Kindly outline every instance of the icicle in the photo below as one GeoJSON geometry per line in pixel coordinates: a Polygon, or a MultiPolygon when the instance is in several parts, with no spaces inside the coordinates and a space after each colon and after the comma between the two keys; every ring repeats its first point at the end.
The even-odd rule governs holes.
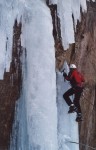
{"type": "Polygon", "coordinates": [[[5,59],[6,45],[6,36],[3,30],[0,30],[0,38],[1,36],[0,41],[0,79],[3,79],[3,76],[5,68],[5,59]]]}
{"type": "Polygon", "coordinates": [[[80,7],[80,0],[72,0],[72,4],[71,2],[72,6],[72,12],[74,19],[75,31],[76,31],[77,20],[81,21],[79,20],[81,20],[80,7]]]}
{"type": "Polygon", "coordinates": [[[87,7],[86,0],[80,0],[80,4],[82,8],[82,11],[85,12],[87,11],[87,7]]]}
{"type": "Polygon", "coordinates": [[[77,20],[81,21],[79,20],[81,20],[80,7],[81,5],[82,9],[83,12],[87,10],[86,1],[87,0],[68,0],[70,1],[66,0],[58,0],[57,7],[58,13],[59,19],[60,17],[61,31],[62,43],[65,50],[67,50],[69,48],[69,44],[75,43],[74,33],[73,20],[72,15],[73,13],[75,29],[76,31],[77,20]]]}
{"type": "Polygon", "coordinates": [[[66,0],[65,1],[63,0],[59,0],[58,3],[57,12],[58,10],[58,15],[60,19],[61,29],[61,34],[63,46],[65,50],[69,48],[69,42],[70,44],[75,42],[74,37],[74,31],[73,24],[72,15],[71,0],[70,1],[66,0]]]}

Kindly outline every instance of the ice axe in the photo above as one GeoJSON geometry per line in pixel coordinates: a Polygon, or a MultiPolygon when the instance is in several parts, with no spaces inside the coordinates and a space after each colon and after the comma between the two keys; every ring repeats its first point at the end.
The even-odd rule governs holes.
{"type": "MultiPolygon", "coordinates": [[[[64,75],[65,71],[65,69],[64,67],[62,71],[61,69],[61,73],[63,73],[64,75]]],[[[65,82],[65,78],[64,76],[64,80],[65,82]]]]}
{"type": "Polygon", "coordinates": [[[62,71],[61,69],[61,73],[64,73],[65,69],[64,67],[62,71]]]}

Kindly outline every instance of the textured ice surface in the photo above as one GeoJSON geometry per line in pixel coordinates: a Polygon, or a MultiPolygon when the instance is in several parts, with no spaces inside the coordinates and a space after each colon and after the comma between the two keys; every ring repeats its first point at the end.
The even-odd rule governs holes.
{"type": "Polygon", "coordinates": [[[87,0],[59,0],[55,1],[53,0],[48,1],[51,3],[49,4],[57,4],[57,7],[58,15],[60,19],[61,31],[62,43],[65,50],[67,50],[69,48],[69,44],[75,43],[74,32],[74,26],[76,31],[76,28],[77,23],[78,19],[80,22],[81,17],[80,8],[81,7],[83,12],[87,10],[86,1],[87,0]],[[74,18],[74,24],[73,21],[72,14],[74,18]]]}
{"type": "MultiPolygon", "coordinates": [[[[24,21],[28,23],[31,19],[32,21],[32,17],[34,14],[34,18],[38,11],[40,16],[41,15],[39,11],[40,10],[40,9],[34,12],[33,13],[34,8],[33,7],[36,1],[37,3],[37,7],[39,7],[38,4],[43,3],[41,4],[46,5],[46,1],[44,0],[13,0],[2,0],[4,1],[0,1],[0,34],[2,38],[0,40],[0,52],[1,54],[0,59],[3,59],[1,60],[0,61],[0,69],[1,67],[0,75],[0,79],[3,79],[4,70],[5,68],[8,73],[10,67],[10,63],[12,59],[12,52],[13,34],[13,28],[15,20],[16,18],[18,22],[22,21],[22,22],[24,21]]],[[[58,15],[60,19],[61,33],[63,46],[66,51],[69,47],[69,43],[70,44],[75,42],[74,33],[74,29],[72,15],[73,13],[74,21],[75,28],[76,30],[77,20],[81,20],[80,10],[80,6],[82,7],[82,11],[86,11],[87,9],[86,4],[86,0],[49,0],[49,4],[57,4],[58,15]]],[[[41,8],[45,11],[43,12],[46,13],[46,10],[43,9],[43,7],[41,8]]],[[[46,22],[45,20],[44,24],[46,22]]]]}
{"type": "MultiPolygon", "coordinates": [[[[26,113],[25,117],[20,115],[22,112],[19,108],[18,114],[19,112],[19,119],[22,124],[25,123],[23,129],[19,128],[19,136],[20,134],[19,140],[16,144],[19,148],[21,150],[57,150],[58,148],[57,143],[57,116],[56,95],[56,84],[55,63],[55,56],[54,41],[52,33],[52,19],[50,14],[50,10],[48,8],[46,4],[41,1],[38,1],[38,5],[37,6],[37,1],[33,1],[32,6],[33,9],[31,11],[27,9],[25,20],[23,20],[22,37],[21,35],[22,41],[22,45],[26,47],[27,54],[26,61],[26,66],[24,70],[24,76],[23,87],[24,87],[22,92],[23,96],[25,102],[22,100],[24,108],[23,108],[23,113],[27,112],[26,113]],[[28,137],[27,143],[24,148],[24,142],[26,139],[25,132],[28,137]],[[25,129],[25,131],[21,131],[25,129]],[[28,145],[27,149],[26,145],[28,145]],[[25,112],[24,110],[25,107],[25,112]]],[[[11,149],[11,150],[15,150],[15,146],[12,147],[15,144],[11,144],[11,149]]]]}
{"type": "MultiPolygon", "coordinates": [[[[78,142],[79,138],[78,133],[78,123],[75,121],[76,117],[76,113],[70,114],[68,114],[69,107],[68,106],[64,100],[63,97],[64,92],[68,90],[70,87],[69,82],[65,80],[65,82],[62,74],[63,73],[58,72],[57,75],[57,96],[58,94],[57,101],[58,117],[58,146],[59,146],[58,150],[79,150],[79,145],[69,143],[68,141],[74,141],[78,142]]],[[[64,64],[65,72],[67,73],[69,72],[69,68],[66,62],[64,64]]],[[[73,96],[70,98],[73,99],[73,96]]]]}
{"type": "MultiPolygon", "coordinates": [[[[53,28],[52,22],[52,18],[49,10],[44,0],[4,0],[0,2],[0,36],[1,34],[0,43],[0,79],[3,79],[4,70],[9,71],[12,54],[13,30],[15,20],[16,18],[18,22],[22,21],[22,29],[21,42],[22,46],[26,48],[27,52],[27,56],[25,59],[24,55],[22,59],[23,79],[23,85],[22,92],[21,96],[16,105],[15,122],[14,121],[13,132],[11,142],[10,150],[72,150],[77,150],[79,149],[78,145],[68,143],[68,140],[78,141],[78,126],[75,120],[76,114],[67,115],[68,107],[62,97],[63,93],[69,88],[68,82],[63,82],[63,77],[60,71],[57,75],[57,106],[56,105],[56,91],[55,58],[54,41],[52,33],[53,28]],[[57,108],[58,106],[58,116],[57,113],[57,108]]],[[[75,29],[77,24],[77,20],[80,20],[80,5],[83,11],[86,11],[86,0],[49,0],[50,4],[57,4],[57,9],[60,20],[62,41],[65,50],[68,48],[70,44],[75,42],[74,37],[74,30],[72,16],[73,13],[75,24],[75,29]]],[[[66,71],[68,71],[68,67],[66,63],[65,65],[66,71]]]]}

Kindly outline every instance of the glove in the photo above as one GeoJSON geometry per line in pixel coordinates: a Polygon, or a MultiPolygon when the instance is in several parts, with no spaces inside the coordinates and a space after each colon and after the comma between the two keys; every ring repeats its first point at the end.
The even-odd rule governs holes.
{"type": "Polygon", "coordinates": [[[67,75],[64,71],[63,76],[65,79],[67,76],[67,75]]]}

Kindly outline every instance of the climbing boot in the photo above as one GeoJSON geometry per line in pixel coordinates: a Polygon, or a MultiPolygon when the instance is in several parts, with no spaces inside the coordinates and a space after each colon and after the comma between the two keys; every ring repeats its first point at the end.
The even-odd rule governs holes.
{"type": "Polygon", "coordinates": [[[76,122],[80,122],[84,119],[82,119],[82,114],[80,113],[78,113],[76,118],[76,122]]]}
{"type": "Polygon", "coordinates": [[[71,104],[69,108],[68,114],[69,113],[73,113],[77,111],[77,108],[73,105],[75,104],[71,104]]]}

